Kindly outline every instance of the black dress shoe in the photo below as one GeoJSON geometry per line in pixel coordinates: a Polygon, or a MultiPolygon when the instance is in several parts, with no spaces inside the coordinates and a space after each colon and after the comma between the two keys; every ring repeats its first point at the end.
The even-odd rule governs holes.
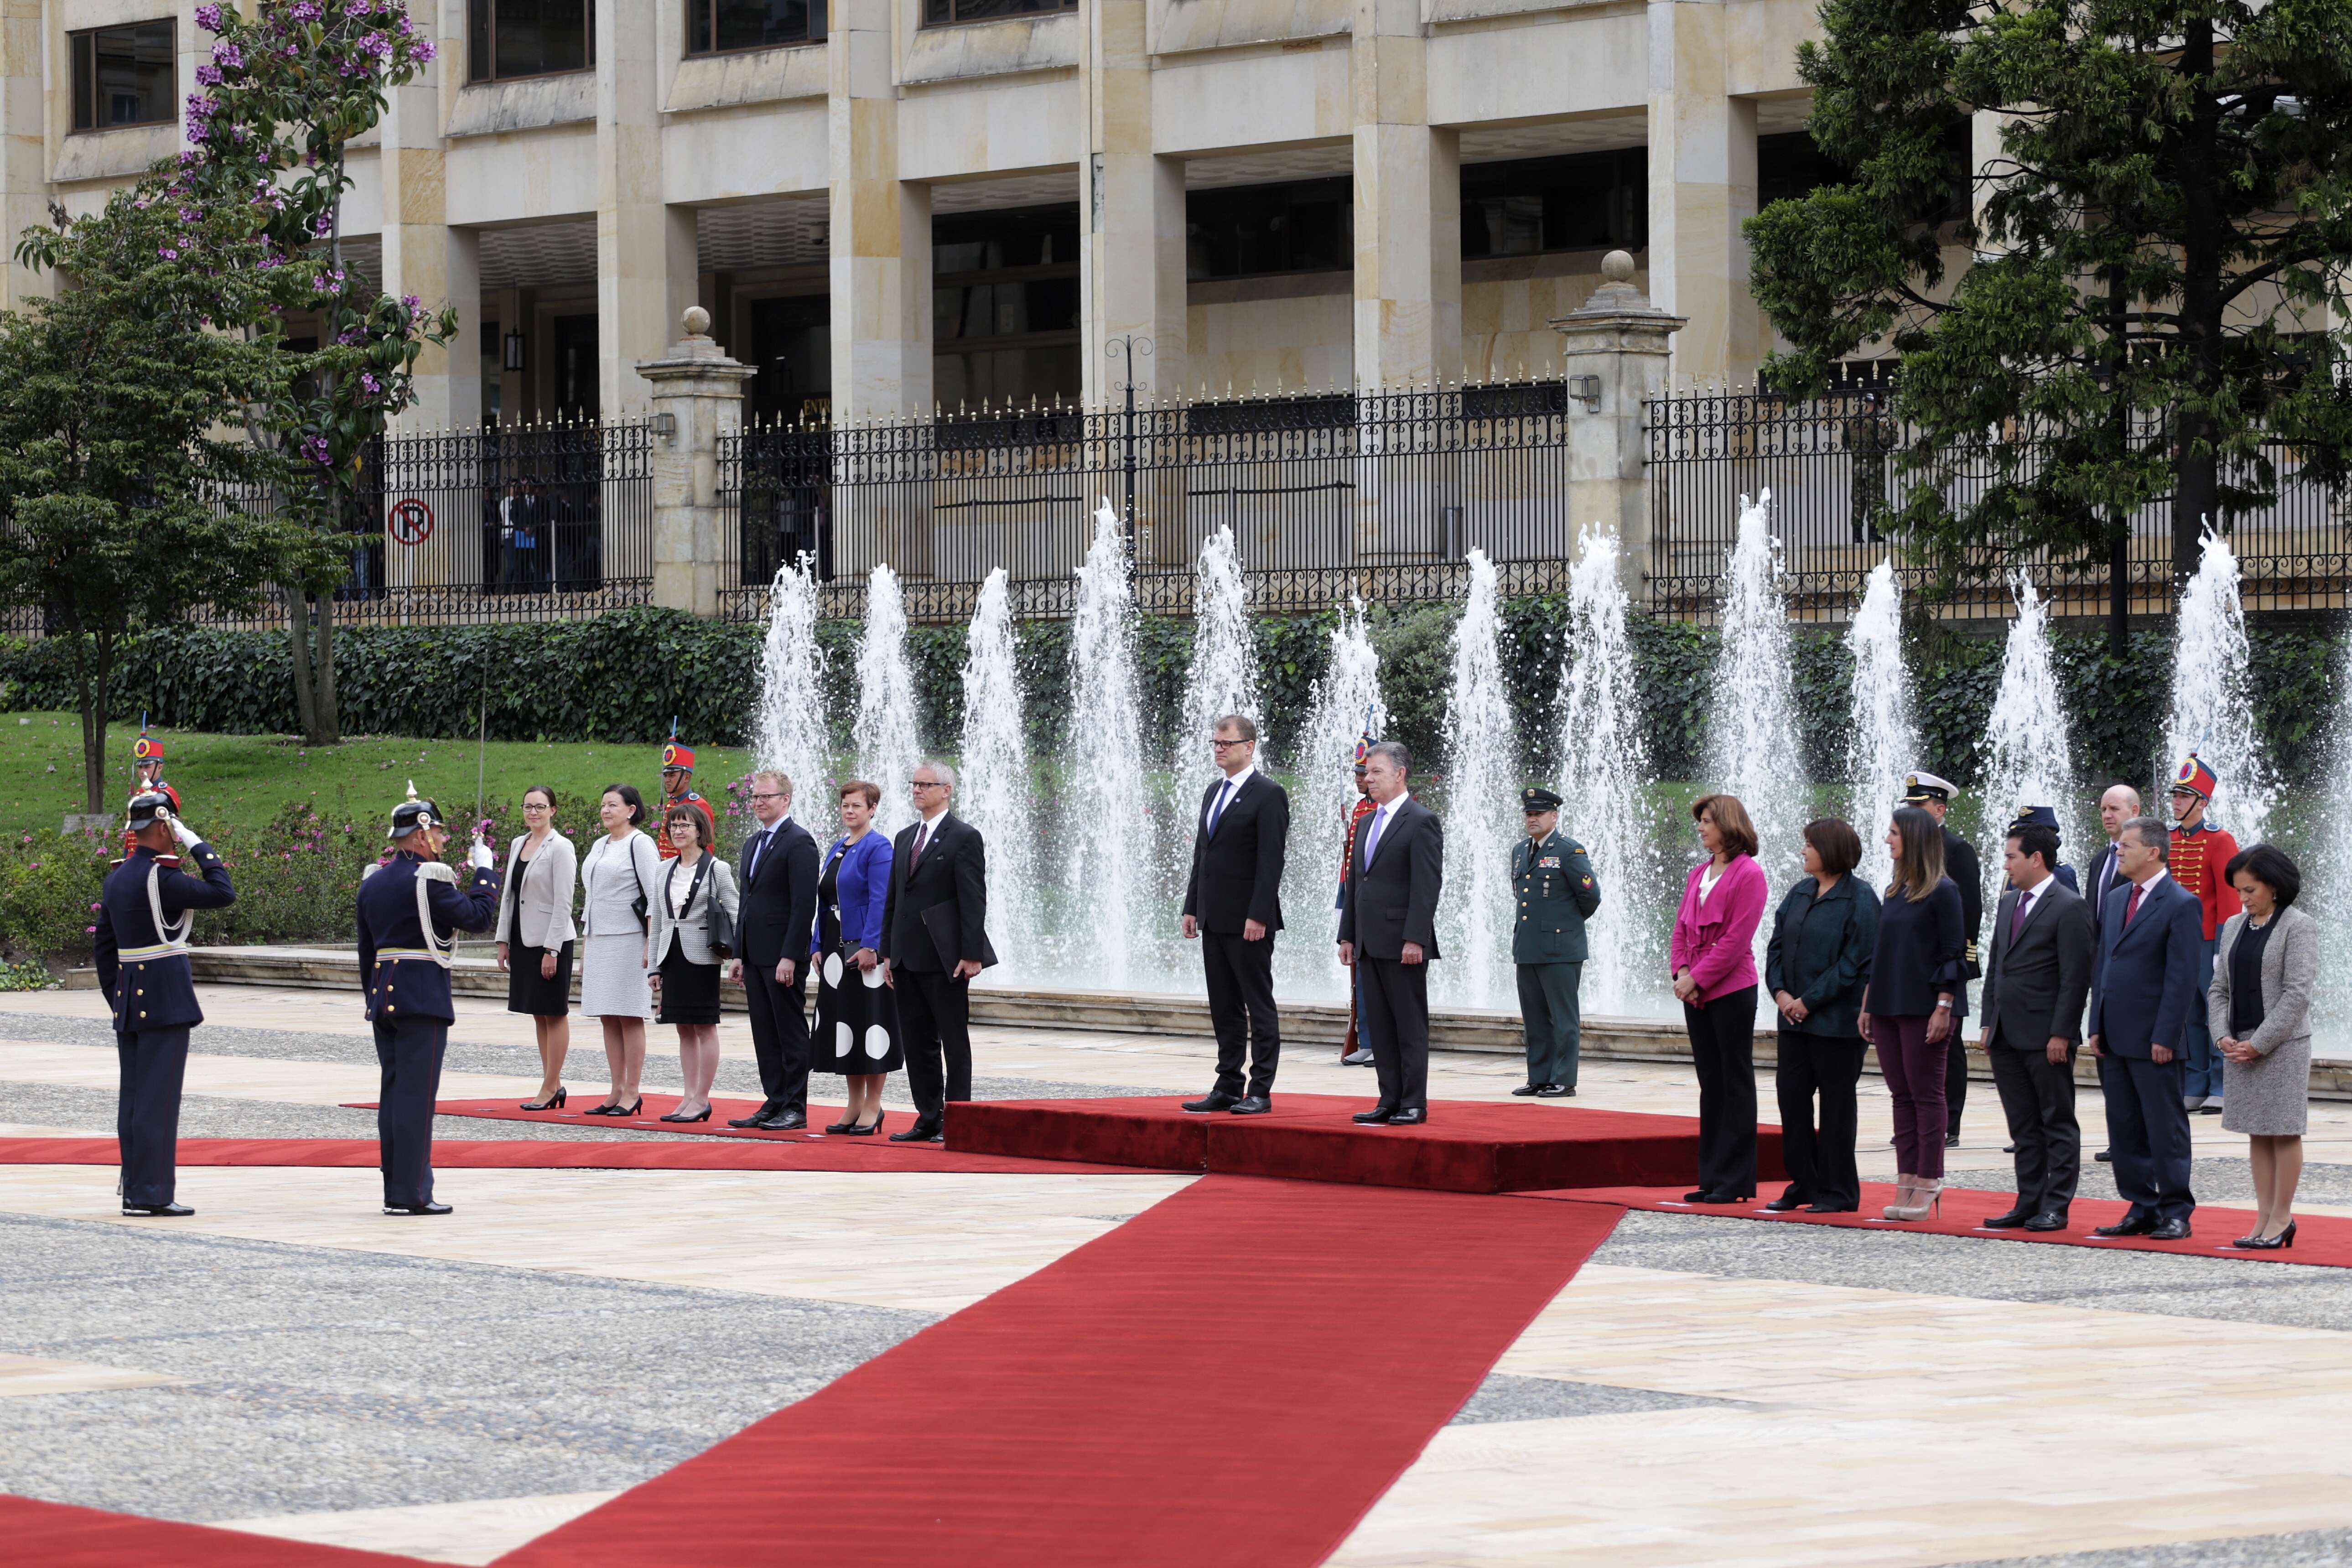
{"type": "Polygon", "coordinates": [[[191,1215],[194,1212],[191,1206],[173,1203],[150,1205],[124,1203],[121,1211],[124,1216],[151,1217],[184,1217],[191,1215]]]}
{"type": "Polygon", "coordinates": [[[761,1130],[782,1131],[803,1130],[807,1127],[807,1119],[804,1111],[788,1110],[764,1120],[756,1124],[761,1130]]]}
{"type": "Polygon", "coordinates": [[[1419,1125],[1427,1122],[1427,1114],[1425,1108],[1396,1110],[1388,1119],[1388,1124],[1392,1126],[1419,1125]]]}
{"type": "Polygon", "coordinates": [[[941,1126],[940,1122],[920,1118],[906,1131],[887,1135],[887,1141],[895,1142],[935,1142],[941,1141],[941,1126]]]}
{"type": "Polygon", "coordinates": [[[2013,1155],[2018,1152],[2018,1146],[2013,1142],[2003,1146],[2002,1153],[2013,1155]]]}
{"type": "Polygon", "coordinates": [[[1708,1202],[1713,1201],[1711,1191],[1706,1189],[1698,1189],[1686,1192],[1681,1201],[1687,1204],[1708,1202]]]}
{"type": "Polygon", "coordinates": [[[2140,1237],[2151,1234],[2158,1228],[2158,1222],[2152,1215],[2134,1217],[2130,1216],[2114,1225],[2095,1227],[2090,1233],[2095,1237],[2110,1238],[2140,1237]]]}
{"type": "Polygon", "coordinates": [[[1539,1093],[1547,1086],[1530,1083],[1514,1088],[1510,1092],[1514,1097],[1531,1097],[1539,1093]]]}
{"type": "Polygon", "coordinates": [[[1221,1091],[1213,1090],[1200,1100],[1182,1102],[1181,1107],[1184,1111],[1195,1113],[1208,1113],[1227,1111],[1239,1102],[1239,1098],[1221,1091]]]}
{"type": "Polygon", "coordinates": [[[2174,1219],[2162,1222],[2145,1233],[2147,1239],[2154,1241],[2179,1241],[2191,1238],[2192,1231],[2189,1222],[2183,1219],[2174,1219]]]}
{"type": "Polygon", "coordinates": [[[1763,1205],[1768,1212],[1783,1213],[1791,1211],[1800,1207],[1802,1202],[1801,1198],[1785,1194],[1763,1205]]]}
{"type": "Polygon", "coordinates": [[[2111,1150],[2103,1149],[2095,1153],[2095,1160],[2098,1163],[2112,1163],[2112,1153],[2111,1150]]]}
{"type": "Polygon", "coordinates": [[[1244,1115],[1264,1114],[1271,1111],[1270,1097],[1265,1095],[1249,1095],[1234,1102],[1229,1109],[1232,1114],[1244,1115]]]}
{"type": "Polygon", "coordinates": [[[383,1213],[388,1215],[413,1215],[417,1216],[446,1215],[452,1212],[452,1205],[441,1203],[427,1203],[413,1205],[384,1205],[383,1213]]]}
{"type": "Polygon", "coordinates": [[[1960,1137],[1958,1131],[1948,1132],[1947,1142],[1947,1148],[1958,1147],[1960,1141],[1960,1137]]]}
{"type": "Polygon", "coordinates": [[[1357,1124],[1378,1125],[1387,1125],[1397,1113],[1392,1108],[1376,1107],[1372,1110],[1354,1114],[1351,1120],[1357,1124]]]}
{"type": "Polygon", "coordinates": [[[2024,1223],[2022,1228],[2028,1231],[2042,1233],[2066,1230],[2069,1218],[2065,1213],[2055,1211],[2044,1211],[2024,1223]]]}
{"type": "Polygon", "coordinates": [[[1714,1205],[1725,1205],[1742,1204],[1752,1201],[1753,1194],[1741,1194],[1717,1191],[1704,1194],[1688,1201],[1714,1205]]]}
{"type": "Polygon", "coordinates": [[[1567,1097],[1574,1097],[1577,1091],[1573,1086],[1555,1084],[1548,1084],[1539,1087],[1537,1091],[1538,1095],[1544,1098],[1567,1097]]]}
{"type": "Polygon", "coordinates": [[[729,1127],[738,1129],[756,1129],[761,1125],[769,1113],[763,1108],[751,1116],[730,1120],[726,1123],[729,1127]]]}
{"type": "Polygon", "coordinates": [[[1979,1222],[1981,1228],[1994,1230],[2003,1230],[2023,1228],[2034,1215],[2033,1212],[2021,1207],[2017,1207],[2001,1215],[1990,1217],[1979,1222]]]}
{"type": "Polygon", "coordinates": [[[1373,1054],[1367,1048],[1362,1048],[1351,1053],[1343,1055],[1340,1065],[1356,1066],[1371,1066],[1374,1061],[1373,1054]]]}
{"type": "Polygon", "coordinates": [[[1826,1203],[1815,1203],[1805,1205],[1804,1212],[1814,1214],[1855,1213],[1855,1205],[1826,1203]]]}

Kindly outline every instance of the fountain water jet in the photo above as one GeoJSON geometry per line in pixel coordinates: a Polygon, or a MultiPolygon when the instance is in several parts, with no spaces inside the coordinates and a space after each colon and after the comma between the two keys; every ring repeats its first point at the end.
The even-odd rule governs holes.
{"type": "Polygon", "coordinates": [[[1642,979],[1664,973],[1663,920],[1673,916],[1658,908],[1660,879],[1636,670],[1627,626],[1628,599],[1620,578],[1620,542],[1615,531],[1580,532],[1578,559],[1570,571],[1570,661],[1561,688],[1559,744],[1563,831],[1584,845],[1603,900],[1587,927],[1591,957],[1585,964],[1582,994],[1593,1013],[1623,1013],[1642,989],[1642,979]]]}
{"type": "Polygon", "coordinates": [[[1135,665],[1136,616],[1123,522],[1106,500],[1096,514],[1096,530],[1085,563],[1078,570],[1078,599],[1072,627],[1070,724],[1062,793],[1066,804],[1059,837],[1066,856],[1064,870],[1069,913],[1061,922],[1085,954],[1092,984],[1124,986],[1131,981],[1131,931],[1145,911],[1139,869],[1150,862],[1150,823],[1137,775],[1143,753],[1140,698],[1135,665]]]}
{"type": "Polygon", "coordinates": [[[1281,975],[1302,987],[1346,986],[1348,972],[1337,963],[1336,946],[1327,939],[1336,931],[1336,899],[1349,821],[1360,795],[1354,784],[1353,761],[1356,742],[1367,727],[1377,736],[1385,732],[1388,716],[1380,684],[1378,656],[1369,638],[1363,604],[1353,596],[1330,636],[1328,664],[1314,684],[1308,723],[1292,758],[1297,780],[1283,895],[1286,919],[1299,934],[1276,949],[1281,975]]]}
{"type": "Polygon", "coordinates": [[[782,770],[793,784],[793,815],[823,845],[829,842],[835,820],[831,739],[824,701],[825,660],[816,635],[819,609],[818,591],[806,553],[796,562],[779,570],[772,585],[770,622],[762,650],[762,682],[757,722],[757,765],[782,770]]]}
{"type": "Polygon", "coordinates": [[[961,672],[964,709],[961,752],[961,773],[954,802],[956,812],[980,830],[985,843],[989,878],[989,923],[1001,932],[1024,933],[1024,941],[1004,944],[1004,982],[1033,979],[1025,954],[1035,950],[1024,938],[1038,929],[1034,887],[1034,837],[1031,807],[1034,787],[1024,731],[1024,706],[1005,568],[997,567],[986,575],[968,633],[968,658],[961,672]]]}
{"type": "MultiPolygon", "coordinates": [[[[1247,611],[1248,586],[1240,568],[1231,529],[1221,525],[1205,543],[1198,562],[1194,607],[1194,638],[1173,756],[1179,808],[1190,812],[1218,772],[1208,742],[1215,721],[1227,713],[1241,713],[1260,721],[1255,639],[1247,611]]],[[[1261,765],[1265,765],[1271,741],[1261,726],[1258,754],[1261,765]]],[[[1189,858],[1189,837],[1178,849],[1189,858]]]]}
{"type": "Polygon", "coordinates": [[[2060,816],[2062,837],[2071,844],[2096,844],[2096,839],[2078,837],[2068,721],[2053,664],[2048,625],[2049,610],[2028,574],[2020,571],[2011,581],[2018,614],[2008,635],[2001,676],[1980,748],[1984,783],[1980,858],[1985,874],[1985,909],[1994,910],[2006,878],[1994,837],[2025,805],[2051,805],[2060,816]]]}
{"type": "Polygon", "coordinates": [[[908,781],[921,760],[912,673],[906,654],[906,622],[898,581],[890,565],[877,563],[870,575],[862,640],[856,666],[859,692],[854,731],[861,776],[879,786],[883,796],[874,822],[877,829],[892,834],[916,820],[908,781]]]}
{"type": "Polygon", "coordinates": [[[1470,574],[1469,595],[1454,634],[1453,673],[1443,731],[1446,758],[1445,825],[1454,846],[1438,919],[1446,957],[1440,974],[1446,994],[1476,1005],[1503,1005],[1515,994],[1510,954],[1513,903],[1506,849],[1520,828],[1518,751],[1516,729],[1502,666],[1496,573],[1483,550],[1472,549],[1466,558],[1470,574]]]}
{"type": "Polygon", "coordinates": [[[1864,601],[1847,634],[1854,664],[1850,687],[1849,817],[1862,839],[1864,858],[1858,871],[1868,887],[1884,888],[1892,878],[1892,862],[1883,841],[1904,791],[1901,779],[1916,763],[1918,749],[1901,644],[1901,595],[1890,561],[1883,561],[1869,575],[1864,601]]]}
{"type": "Polygon", "coordinates": [[[2177,623],[2173,698],[2167,752],[2158,762],[2156,789],[2149,805],[2159,806],[2170,786],[2174,767],[2193,749],[2220,779],[2216,796],[2209,809],[2210,819],[2245,847],[2262,841],[2272,801],[2272,784],[2255,729],[2250,673],[2250,652],[2239,588],[2239,567],[2228,542],[2210,529],[2204,535],[2200,567],[2180,596],[2177,623]]]}
{"type": "MultiPolygon", "coordinates": [[[[1776,891],[1785,889],[1799,871],[1806,791],[1795,715],[1790,639],[1785,603],[1785,577],[1780,543],[1769,531],[1769,489],[1751,503],[1743,496],[1736,542],[1727,556],[1721,637],[1704,783],[1706,790],[1735,795],[1744,804],[1760,837],[1758,859],[1776,891]]],[[[1770,921],[1759,922],[1758,940],[1759,955],[1770,921]]]]}

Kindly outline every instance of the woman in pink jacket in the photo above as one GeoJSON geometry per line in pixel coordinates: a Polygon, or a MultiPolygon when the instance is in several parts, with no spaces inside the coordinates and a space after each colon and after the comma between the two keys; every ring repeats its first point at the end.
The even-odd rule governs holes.
{"type": "Polygon", "coordinates": [[[1682,1002],[1700,1088],[1698,1187],[1685,1196],[1691,1203],[1735,1203],[1754,1198],[1757,1182],[1757,1106],[1752,1047],[1759,985],[1752,940],[1767,907],[1767,879],[1755,860],[1758,835],[1740,800],[1727,794],[1701,796],[1691,807],[1707,859],[1691,871],[1674,930],[1669,958],[1675,991],[1682,1002]]]}

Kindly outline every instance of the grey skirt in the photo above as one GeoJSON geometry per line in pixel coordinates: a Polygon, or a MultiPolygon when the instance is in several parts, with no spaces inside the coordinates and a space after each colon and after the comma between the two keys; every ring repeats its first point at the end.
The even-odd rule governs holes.
{"type": "Polygon", "coordinates": [[[637,931],[614,935],[593,935],[581,942],[582,994],[581,1011],[583,1016],[652,1018],[654,1008],[643,958],[646,939],[637,931]]]}
{"type": "Polygon", "coordinates": [[[2312,1043],[2306,1038],[2284,1044],[2252,1063],[2243,1065],[2224,1059],[2222,1129],[2227,1131],[2263,1136],[2301,1136],[2306,1131],[2312,1043]]]}

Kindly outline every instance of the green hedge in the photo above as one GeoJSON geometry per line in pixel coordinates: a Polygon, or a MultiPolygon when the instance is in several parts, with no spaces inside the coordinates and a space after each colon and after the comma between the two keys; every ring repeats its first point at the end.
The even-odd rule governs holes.
{"type": "MultiPolygon", "coordinates": [[[[673,714],[698,742],[743,743],[754,721],[762,628],[640,608],[589,620],[480,627],[359,629],[341,638],[338,669],[347,731],[425,736],[470,735],[484,693],[493,735],[516,741],[650,742],[667,733],[673,714]]],[[[114,693],[114,719],[224,732],[290,732],[296,726],[284,636],[188,628],[138,637],[127,645],[114,693]]],[[[2135,634],[2126,659],[2109,658],[2103,633],[2059,632],[2054,653],[2081,770],[2094,777],[2143,779],[2156,763],[2168,696],[2170,633],[2155,626],[2135,634]]],[[[2260,626],[2252,633],[2258,722],[2274,760],[2288,780],[2308,779],[2321,768],[2343,639],[2303,626],[2260,626]]],[[[1651,758],[1664,776],[1692,777],[1703,752],[1717,639],[1713,632],[1637,616],[1633,624],[1651,758]]],[[[2000,674],[2000,642],[1938,634],[1913,657],[1924,765],[1966,784],[1979,776],[1978,749],[2000,674]]],[[[1370,618],[1396,738],[1435,758],[1449,679],[1454,605],[1375,610],[1370,618]]],[[[1547,595],[1506,604],[1506,663],[1534,770],[1552,763],[1568,613],[1563,600],[1547,595]]],[[[1276,742],[1304,725],[1335,616],[1267,618],[1257,623],[1264,709],[1276,742]]],[[[1840,637],[1800,633],[1794,670],[1809,773],[1826,777],[1842,773],[1850,657],[1840,637]]],[[[1190,622],[1149,616],[1138,627],[1139,672],[1148,731],[1160,747],[1172,744],[1191,647],[1190,622]]],[[[961,729],[965,632],[956,627],[915,627],[908,643],[925,733],[945,743],[961,729]]],[[[1032,740],[1050,749],[1063,731],[1068,685],[1068,623],[1029,622],[1018,633],[1032,740]]],[[[56,644],[0,644],[0,709],[67,709],[75,703],[69,670],[56,644]]],[[[820,628],[828,665],[828,700],[845,740],[854,709],[857,624],[835,621],[820,628]]]]}

